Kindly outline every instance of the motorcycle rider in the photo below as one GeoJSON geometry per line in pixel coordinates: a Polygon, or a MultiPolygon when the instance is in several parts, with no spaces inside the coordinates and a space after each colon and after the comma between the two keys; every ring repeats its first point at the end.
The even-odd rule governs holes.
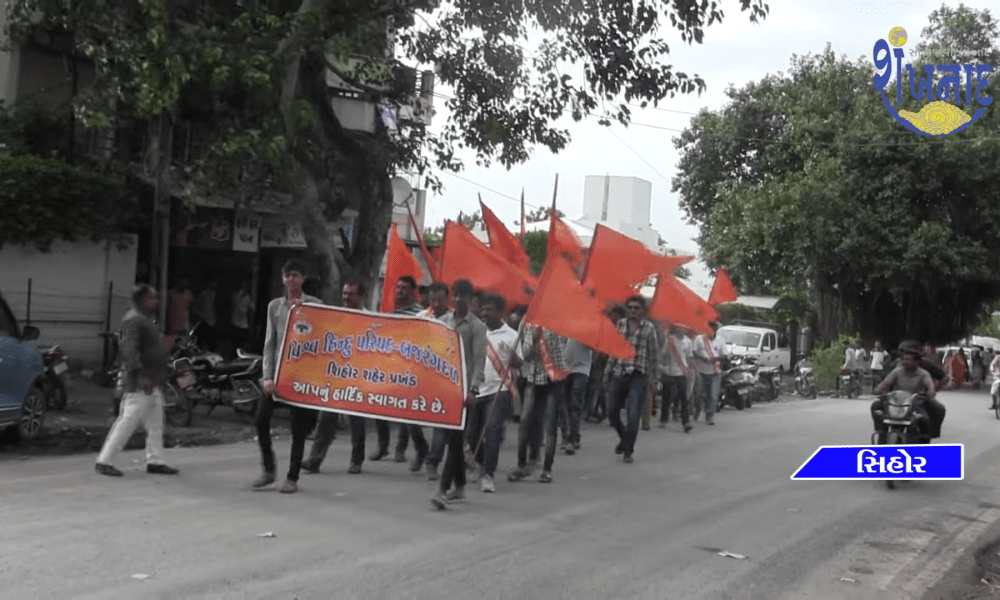
{"type": "MultiPolygon", "coordinates": [[[[930,435],[931,439],[939,437],[945,414],[945,407],[935,399],[936,389],[935,382],[930,373],[918,365],[922,353],[919,343],[914,341],[904,341],[899,345],[900,363],[878,386],[877,393],[880,395],[892,390],[898,390],[921,395],[921,402],[917,409],[925,412],[930,423],[930,435]]],[[[871,404],[871,413],[879,444],[885,443],[885,435],[882,425],[883,406],[884,400],[880,397],[871,404]]]]}

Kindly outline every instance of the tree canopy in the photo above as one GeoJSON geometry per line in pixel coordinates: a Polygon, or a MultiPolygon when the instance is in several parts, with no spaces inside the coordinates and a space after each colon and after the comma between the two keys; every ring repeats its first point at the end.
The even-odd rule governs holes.
{"type": "MultiPolygon", "coordinates": [[[[985,307],[1000,298],[1000,271],[996,268],[1000,242],[1000,116],[994,105],[974,127],[944,138],[928,138],[908,132],[889,116],[872,84],[873,69],[870,56],[853,61],[835,55],[829,47],[823,54],[792,58],[790,70],[726,92],[731,102],[719,112],[702,112],[675,142],[682,155],[673,185],[691,222],[700,226],[702,250],[727,267],[743,293],[780,295],[811,301],[817,312],[820,338],[831,339],[848,329],[889,342],[908,336],[943,344],[962,337],[978,323],[985,307]]],[[[919,51],[949,63],[967,64],[970,50],[959,43],[971,39],[976,51],[984,38],[994,44],[985,56],[996,56],[996,24],[987,11],[944,8],[932,14],[919,51]]],[[[904,108],[916,111],[922,104],[910,99],[903,77],[904,108]]]]}
{"type": "MultiPolygon", "coordinates": [[[[432,169],[461,170],[458,150],[472,151],[478,164],[514,165],[527,159],[534,147],[559,152],[570,140],[569,132],[555,124],[565,114],[578,121],[593,114],[605,122],[629,123],[629,102],[655,103],[680,93],[701,92],[706,82],[669,64],[668,34],[676,33],[684,43],[702,43],[705,28],[724,18],[720,2],[691,0],[601,0],[433,3],[428,0],[339,1],[303,0],[168,0],[12,0],[11,29],[17,41],[41,31],[69,34],[72,49],[96,64],[97,82],[78,102],[83,122],[98,126],[125,118],[173,123],[180,119],[198,124],[203,151],[168,176],[171,187],[193,195],[226,194],[238,200],[268,194],[285,194],[301,219],[309,248],[325,261],[324,291],[337,290],[341,273],[349,269],[373,277],[379,267],[392,210],[391,175],[403,171],[421,174],[431,189],[440,187],[432,169]],[[451,117],[438,135],[400,111],[394,126],[378,117],[380,108],[397,109],[410,104],[415,88],[396,56],[420,65],[434,65],[439,81],[454,90],[447,106],[451,117]],[[373,134],[347,130],[332,107],[328,79],[330,73],[358,89],[378,108],[372,110],[373,134]],[[358,208],[358,240],[347,257],[338,250],[322,225],[351,205],[358,208]]],[[[754,23],[768,14],[763,0],[738,0],[754,23]]]]}

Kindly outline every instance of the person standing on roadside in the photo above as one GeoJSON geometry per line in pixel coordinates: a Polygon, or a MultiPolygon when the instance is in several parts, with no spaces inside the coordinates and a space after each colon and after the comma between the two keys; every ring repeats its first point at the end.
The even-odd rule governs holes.
{"type": "MultiPolygon", "coordinates": [[[[328,411],[320,411],[314,440],[310,450],[309,457],[302,465],[302,469],[307,473],[313,474],[318,473],[330,446],[336,439],[336,429],[339,413],[328,411]]],[[[360,474],[364,457],[366,437],[366,421],[364,417],[350,415],[349,420],[351,432],[352,448],[350,464],[348,470],[348,474],[360,474]]],[[[364,283],[359,280],[351,280],[344,283],[342,290],[342,303],[345,308],[366,312],[364,305],[367,295],[364,283]]]]}
{"type": "MultiPolygon", "coordinates": [[[[277,365],[282,350],[280,346],[286,330],[290,313],[304,303],[322,304],[321,300],[303,293],[302,286],[305,279],[305,269],[299,261],[291,260],[283,266],[282,273],[285,295],[274,299],[268,304],[266,332],[263,353],[263,386],[265,394],[260,403],[256,417],[256,425],[262,458],[262,475],[251,484],[255,490],[267,487],[276,481],[276,457],[273,450],[271,434],[271,421],[274,408],[275,376],[277,365]]],[[[280,489],[280,493],[296,493],[306,438],[312,430],[317,416],[315,410],[292,405],[291,409],[292,417],[292,443],[289,469],[286,480],[280,489]]]]}
{"type": "Polygon", "coordinates": [[[115,460],[140,423],[146,431],[146,471],[151,474],[174,475],[180,471],[163,463],[164,401],[161,387],[168,372],[168,357],[163,344],[163,337],[154,320],[159,301],[158,293],[148,284],[140,284],[132,293],[133,306],[123,318],[123,335],[121,348],[122,368],[125,374],[125,387],[119,415],[108,434],[95,465],[96,472],[103,475],[120,477],[124,474],[114,466],[115,460]]]}

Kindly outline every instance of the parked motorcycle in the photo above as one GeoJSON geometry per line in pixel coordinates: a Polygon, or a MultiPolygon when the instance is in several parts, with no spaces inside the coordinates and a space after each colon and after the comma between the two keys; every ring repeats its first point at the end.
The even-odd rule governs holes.
{"type": "Polygon", "coordinates": [[[802,358],[797,363],[795,369],[795,381],[796,391],[799,396],[813,399],[817,399],[818,391],[816,377],[811,366],[808,366],[808,358],[802,358]]]}
{"type": "MultiPolygon", "coordinates": [[[[186,392],[186,388],[193,384],[193,378],[190,374],[190,366],[184,364],[186,359],[172,360],[168,368],[167,377],[161,388],[164,405],[164,417],[167,423],[180,427],[188,427],[193,419],[193,404],[186,392]]],[[[124,396],[125,380],[125,373],[120,363],[109,372],[116,382],[115,392],[113,398],[113,414],[116,418],[120,415],[121,402],[124,396]]]]}
{"type": "MultiPolygon", "coordinates": [[[[876,414],[882,415],[882,432],[875,432],[872,436],[872,445],[877,444],[879,433],[883,434],[886,445],[929,444],[931,440],[929,418],[922,405],[922,395],[897,390],[881,396],[882,407],[876,410],[876,414]]],[[[895,482],[891,480],[886,480],[886,484],[889,489],[895,489],[895,482]]]]}
{"type": "Polygon", "coordinates": [[[781,382],[781,374],[779,368],[775,367],[759,367],[756,374],[758,381],[755,387],[756,399],[760,401],[769,402],[776,400],[780,396],[781,382]]]}
{"type": "Polygon", "coordinates": [[[746,357],[734,357],[730,362],[729,368],[722,373],[722,400],[721,404],[731,406],[738,410],[751,407],[753,402],[758,379],[756,374],[757,368],[753,360],[746,357]]]}
{"type": "Polygon", "coordinates": [[[65,410],[68,400],[67,388],[68,372],[68,357],[59,345],[48,347],[40,347],[39,351],[42,355],[45,372],[42,382],[43,392],[45,397],[47,408],[57,410],[65,410]]]}
{"type": "Polygon", "coordinates": [[[218,354],[204,351],[198,347],[196,339],[193,335],[177,340],[171,352],[178,359],[186,359],[188,367],[185,392],[193,404],[207,404],[209,415],[219,405],[230,406],[235,413],[248,420],[252,420],[265,394],[260,384],[263,373],[262,356],[249,354],[239,350],[237,359],[228,361],[218,354]],[[195,382],[190,383],[191,376],[195,382]]]}

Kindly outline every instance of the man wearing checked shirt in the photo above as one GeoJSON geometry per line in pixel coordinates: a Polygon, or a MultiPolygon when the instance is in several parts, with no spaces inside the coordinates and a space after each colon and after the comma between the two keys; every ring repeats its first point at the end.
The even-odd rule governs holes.
{"type": "Polygon", "coordinates": [[[642,409],[648,386],[658,372],[659,350],[655,328],[651,322],[642,317],[646,308],[645,298],[636,294],[626,301],[628,317],[618,322],[618,330],[635,349],[636,355],[632,360],[609,358],[603,377],[605,381],[613,376],[608,412],[609,421],[619,435],[620,442],[615,449],[615,454],[623,454],[623,462],[633,463],[633,454],[639,428],[642,409]],[[622,425],[620,414],[623,403],[627,413],[627,426],[622,425]]]}

